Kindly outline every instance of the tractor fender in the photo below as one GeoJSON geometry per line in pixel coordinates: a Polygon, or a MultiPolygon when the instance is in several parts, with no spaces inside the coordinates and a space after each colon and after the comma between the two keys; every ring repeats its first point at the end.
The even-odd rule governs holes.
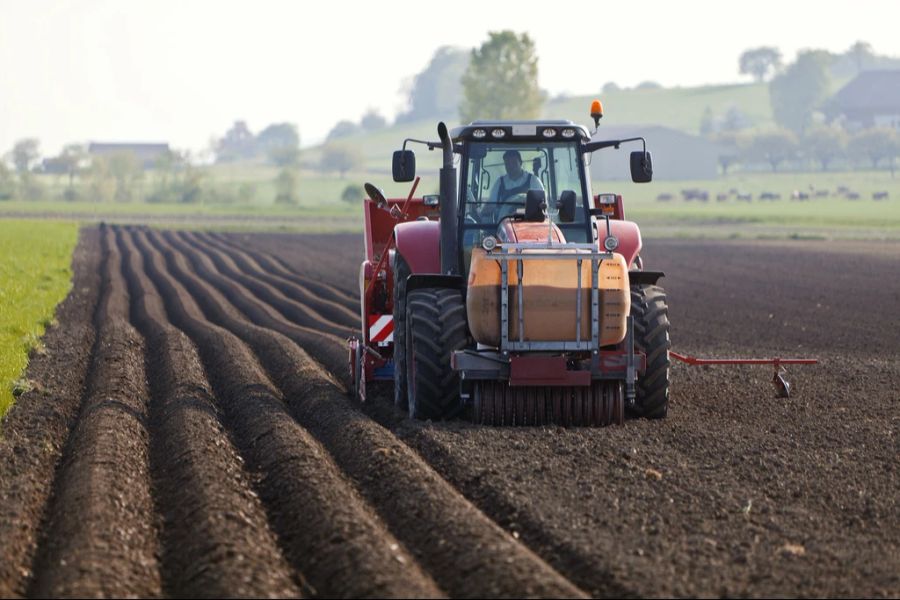
{"type": "MultiPolygon", "coordinates": [[[[640,231],[636,223],[631,221],[619,220],[610,219],[610,228],[612,235],[618,239],[619,245],[616,252],[622,254],[629,268],[632,268],[635,260],[642,248],[642,241],[640,231]]],[[[606,225],[605,220],[597,219],[596,223],[598,238],[598,246],[601,251],[604,251],[604,241],[606,238],[606,225]]]]}
{"type": "Polygon", "coordinates": [[[438,274],[441,270],[440,253],[440,222],[420,220],[401,223],[395,226],[394,231],[396,250],[405,259],[413,274],[424,273],[438,274]]]}

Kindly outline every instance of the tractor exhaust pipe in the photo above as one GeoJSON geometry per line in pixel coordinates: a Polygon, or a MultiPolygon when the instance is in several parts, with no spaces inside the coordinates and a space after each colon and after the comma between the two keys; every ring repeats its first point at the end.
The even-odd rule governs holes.
{"type": "Polygon", "coordinates": [[[441,230],[440,242],[441,256],[441,274],[446,275],[459,275],[458,232],[457,177],[457,172],[453,165],[453,146],[447,127],[444,122],[439,122],[438,127],[438,134],[441,142],[443,154],[443,164],[440,170],[440,208],[441,230]]]}

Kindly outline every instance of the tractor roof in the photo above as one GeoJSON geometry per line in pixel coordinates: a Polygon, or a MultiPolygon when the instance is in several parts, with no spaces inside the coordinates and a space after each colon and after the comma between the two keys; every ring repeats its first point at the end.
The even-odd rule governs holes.
{"type": "Polygon", "coordinates": [[[536,140],[548,141],[558,141],[576,138],[582,141],[590,141],[590,135],[585,127],[568,120],[479,120],[464,126],[454,128],[451,132],[451,136],[454,141],[501,141],[513,143],[518,142],[532,142],[536,140]],[[569,137],[563,136],[563,130],[571,130],[575,133],[569,137]],[[554,130],[555,135],[545,135],[544,130],[554,130]],[[494,135],[495,130],[503,130],[503,135],[494,135]]]}

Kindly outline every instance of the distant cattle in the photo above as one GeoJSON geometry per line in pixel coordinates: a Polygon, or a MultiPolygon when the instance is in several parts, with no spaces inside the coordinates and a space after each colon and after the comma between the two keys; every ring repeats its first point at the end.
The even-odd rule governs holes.
{"type": "Polygon", "coordinates": [[[845,193],[845,197],[849,200],[859,200],[861,197],[859,193],[855,192],[849,192],[849,191],[845,193]]]}
{"type": "Polygon", "coordinates": [[[748,202],[752,202],[752,195],[753,194],[749,193],[744,194],[738,193],[735,198],[739,201],[748,202]]]}
{"type": "Polygon", "coordinates": [[[840,194],[848,194],[850,191],[848,187],[844,186],[838,186],[837,189],[837,193],[840,194]]]}
{"type": "Polygon", "coordinates": [[[718,193],[716,196],[716,200],[719,202],[723,202],[728,200],[729,196],[727,193],[718,193]]]}
{"type": "Polygon", "coordinates": [[[818,198],[825,198],[829,197],[830,193],[828,190],[817,190],[815,193],[815,197],[818,198]]]}
{"type": "Polygon", "coordinates": [[[874,192],[872,196],[873,200],[885,200],[889,198],[889,193],[886,191],[876,191],[878,192],[874,192]]]}
{"type": "Polygon", "coordinates": [[[699,201],[705,202],[709,200],[709,193],[705,190],[694,188],[689,189],[685,189],[681,190],[682,197],[686,201],[698,200],[699,201]]]}
{"type": "Polygon", "coordinates": [[[662,193],[657,196],[656,200],[659,202],[667,202],[672,201],[674,197],[673,194],[669,193],[662,193]]]}
{"type": "Polygon", "coordinates": [[[791,200],[798,201],[804,201],[810,199],[809,193],[797,190],[794,190],[791,195],[791,200]]]}
{"type": "Polygon", "coordinates": [[[781,195],[779,193],[769,192],[762,192],[759,197],[760,200],[765,200],[772,201],[781,199],[781,195]]]}

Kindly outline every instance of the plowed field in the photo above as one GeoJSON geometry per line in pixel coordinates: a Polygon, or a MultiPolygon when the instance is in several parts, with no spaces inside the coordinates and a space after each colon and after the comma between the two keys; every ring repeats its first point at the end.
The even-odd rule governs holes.
{"type": "Polygon", "coordinates": [[[75,284],[44,341],[48,352],[33,357],[27,375],[36,389],[21,396],[3,423],[0,441],[0,596],[207,596],[444,597],[742,595],[747,596],[900,596],[900,245],[648,241],[646,267],[666,270],[673,346],[695,355],[814,355],[822,364],[791,370],[795,397],[776,399],[767,367],[674,367],[670,418],[599,429],[530,428],[497,430],[464,423],[415,423],[393,409],[383,387],[362,407],[347,397],[345,339],[358,327],[357,274],[363,245],[359,236],[224,235],[104,227],[84,231],[74,260],[75,284]]]}

